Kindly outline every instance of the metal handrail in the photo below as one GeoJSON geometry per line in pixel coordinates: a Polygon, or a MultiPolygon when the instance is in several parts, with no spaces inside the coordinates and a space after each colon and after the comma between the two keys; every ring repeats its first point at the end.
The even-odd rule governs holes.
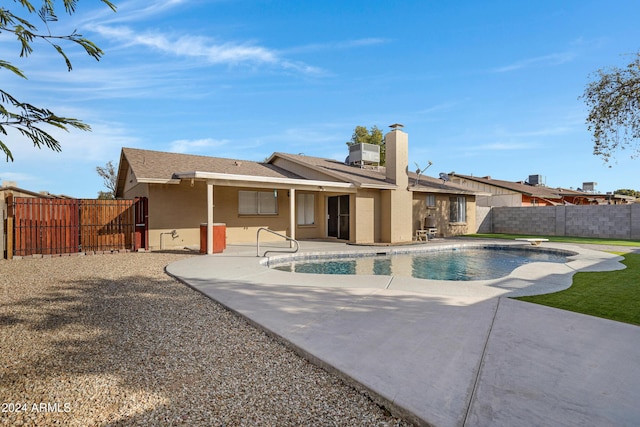
{"type": "Polygon", "coordinates": [[[292,238],[283,234],[276,232],[265,227],[262,227],[257,230],[256,248],[257,246],[257,256],[260,257],[260,249],[259,236],[261,231],[266,231],[276,235],[294,243],[295,243],[295,250],[291,251],[277,250],[270,250],[266,251],[262,256],[266,256],[267,253],[272,252],[295,253],[299,250],[299,242],[292,238]]]}

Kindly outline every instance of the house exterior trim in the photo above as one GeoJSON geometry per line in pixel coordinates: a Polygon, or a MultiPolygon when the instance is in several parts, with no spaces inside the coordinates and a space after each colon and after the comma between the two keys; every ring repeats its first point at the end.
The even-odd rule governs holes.
{"type": "Polygon", "coordinates": [[[180,179],[193,179],[210,181],[217,184],[244,186],[249,183],[253,186],[257,186],[263,183],[271,187],[274,185],[282,186],[279,188],[289,188],[294,187],[297,189],[322,190],[337,190],[342,191],[355,188],[354,184],[327,181],[285,178],[265,177],[261,176],[239,175],[223,173],[194,171],[188,172],[175,173],[174,176],[180,179]]]}

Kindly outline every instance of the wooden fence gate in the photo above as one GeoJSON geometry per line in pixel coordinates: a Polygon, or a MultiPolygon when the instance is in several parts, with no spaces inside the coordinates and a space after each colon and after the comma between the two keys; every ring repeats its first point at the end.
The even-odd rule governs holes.
{"type": "Polygon", "coordinates": [[[7,215],[7,258],[37,254],[48,255],[84,252],[98,252],[120,250],[148,249],[148,207],[146,198],[137,198],[132,200],[61,199],[16,197],[10,196],[7,199],[8,210],[7,215]]]}

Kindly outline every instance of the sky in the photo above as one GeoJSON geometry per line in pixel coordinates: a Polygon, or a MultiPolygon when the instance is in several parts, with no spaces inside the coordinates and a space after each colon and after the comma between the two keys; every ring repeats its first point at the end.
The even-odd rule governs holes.
{"type": "MultiPolygon", "coordinates": [[[[596,182],[597,193],[625,188],[640,189],[639,159],[631,159],[630,150],[619,152],[608,164],[593,154],[593,144],[585,122],[587,107],[580,97],[598,69],[629,64],[640,49],[640,2],[634,0],[451,1],[419,0],[414,1],[184,0],[112,0],[118,8],[115,14],[101,2],[80,1],[72,17],[58,10],[59,21],[51,24],[52,33],[79,32],[105,51],[100,62],[88,57],[80,48],[62,44],[74,67],[69,73],[62,58],[47,43],[36,43],[30,57],[19,58],[20,46],[6,33],[0,34],[0,58],[17,66],[28,76],[28,81],[1,69],[1,88],[22,101],[53,110],[57,115],[78,118],[91,126],[92,132],[50,130],[63,146],[60,152],[37,148],[14,132],[0,138],[13,151],[14,162],[0,161],[0,181],[14,181],[22,188],[89,199],[106,190],[95,168],[111,161],[117,166],[123,147],[262,161],[276,151],[344,160],[348,153],[346,145],[356,126],[377,127],[387,132],[390,124],[401,123],[408,134],[410,170],[433,163],[424,174],[437,177],[441,171],[513,181],[526,180],[529,175],[541,175],[547,187],[579,188],[585,182],[596,182]]],[[[30,20],[44,30],[34,14],[30,20]]]]}

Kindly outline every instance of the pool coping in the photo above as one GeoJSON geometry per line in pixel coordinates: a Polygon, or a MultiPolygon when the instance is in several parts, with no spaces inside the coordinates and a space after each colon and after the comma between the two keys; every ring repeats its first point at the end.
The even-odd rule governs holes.
{"type": "MultiPolygon", "coordinates": [[[[535,268],[536,263],[525,265],[498,283],[461,282],[451,287],[451,282],[386,276],[334,276],[289,273],[265,268],[251,245],[232,247],[223,254],[189,258],[166,266],[168,273],[223,305],[284,343],[311,362],[338,375],[394,414],[419,425],[457,426],[462,425],[512,425],[518,420],[543,424],[570,425],[576,420],[585,421],[586,425],[609,424],[624,425],[625,420],[640,416],[632,397],[640,392],[640,369],[628,369],[640,365],[640,328],[633,326],[535,305],[500,297],[569,287],[574,272],[624,269],[617,255],[566,244],[545,244],[578,253],[570,263],[558,264],[559,269],[535,268]],[[541,363],[546,372],[528,369],[531,363],[541,363]],[[564,378],[562,389],[552,385],[560,377],[564,378]],[[505,402],[509,402],[509,412],[501,407],[505,402]],[[542,287],[540,281],[550,282],[542,287]]],[[[379,251],[379,247],[357,247],[303,241],[303,253],[326,253],[330,248],[349,253],[379,251]]],[[[428,242],[429,246],[453,244],[482,245],[488,241],[428,242]]]]}
{"type": "MultiPolygon", "coordinates": [[[[445,295],[479,293],[489,296],[526,296],[560,291],[570,287],[573,274],[583,268],[593,268],[594,264],[611,263],[602,269],[606,270],[624,268],[621,264],[616,264],[622,257],[577,247],[569,248],[565,245],[559,246],[555,245],[535,246],[512,242],[455,242],[434,245],[429,245],[386,247],[361,247],[349,250],[327,251],[304,251],[296,253],[274,255],[260,259],[260,264],[273,271],[273,267],[287,262],[332,259],[366,258],[380,256],[409,255],[436,252],[442,252],[460,249],[503,249],[516,248],[523,251],[567,254],[569,261],[565,263],[544,263],[544,275],[540,274],[541,263],[536,261],[516,268],[508,275],[492,279],[470,280],[446,280],[417,278],[401,275],[393,275],[355,274],[358,276],[387,278],[385,288],[426,293],[436,293],[445,295]]],[[[325,283],[324,286],[347,287],[352,286],[361,287],[361,280],[347,279],[341,275],[334,283],[325,283]]],[[[318,278],[326,278],[326,275],[320,274],[309,280],[304,277],[295,277],[297,286],[316,286],[318,278]]],[[[281,271],[286,274],[314,276],[314,273],[300,273],[281,271]]],[[[377,280],[366,281],[366,286],[381,282],[377,280]]]]}

